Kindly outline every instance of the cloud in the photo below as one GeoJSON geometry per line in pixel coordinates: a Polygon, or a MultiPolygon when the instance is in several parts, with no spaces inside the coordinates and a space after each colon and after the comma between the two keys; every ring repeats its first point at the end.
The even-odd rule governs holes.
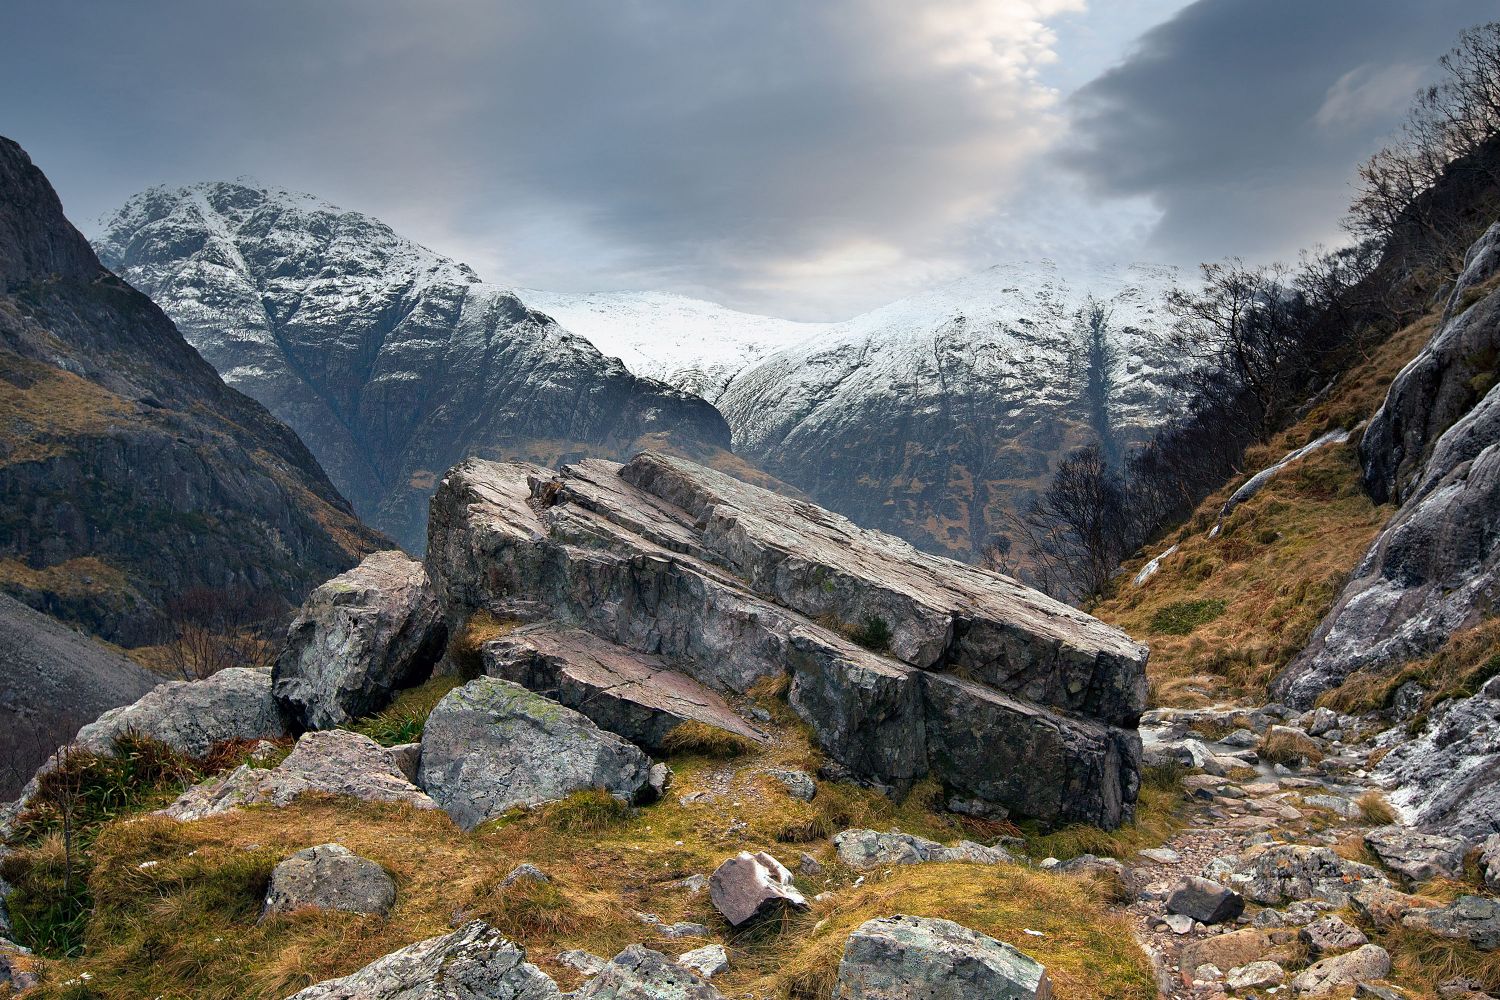
{"type": "Polygon", "coordinates": [[[367,0],[220,5],[164,0],[129,6],[59,0],[0,45],[0,83],[7,91],[44,77],[57,83],[17,130],[71,165],[58,175],[65,196],[101,213],[146,183],[250,174],[370,212],[440,249],[470,260],[489,278],[534,286],[663,286],[712,293],[735,304],[839,315],[903,293],[940,270],[970,266],[944,251],[954,233],[1013,193],[1023,172],[1063,130],[1059,96],[1042,78],[1058,57],[1053,20],[1084,13],[1084,0],[723,0],[584,0],[405,4],[367,0]]]}
{"type": "Polygon", "coordinates": [[[1200,0],[1142,36],[1124,60],[1078,90],[1069,101],[1074,126],[1058,157],[1079,173],[1097,196],[1148,199],[1161,212],[1149,244],[1154,254],[1183,263],[1235,254],[1256,258],[1289,257],[1300,247],[1339,238],[1338,221],[1348,201],[1353,170],[1398,125],[1411,96],[1463,28],[1494,17],[1493,0],[1317,0],[1200,0]]]}

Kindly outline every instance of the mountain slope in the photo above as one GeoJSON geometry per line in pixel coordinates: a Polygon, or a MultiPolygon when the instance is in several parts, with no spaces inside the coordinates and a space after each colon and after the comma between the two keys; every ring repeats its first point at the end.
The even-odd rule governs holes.
{"type": "Polygon", "coordinates": [[[1091,438],[1082,428],[1087,414],[1075,361],[1074,316],[1088,292],[1107,304],[1123,359],[1110,405],[1115,437],[1123,444],[1141,437],[1165,410],[1157,376],[1166,366],[1146,333],[1161,324],[1161,299],[1175,277],[1170,269],[1141,266],[1101,271],[1070,282],[1050,263],[1002,265],[835,325],[810,340],[779,351],[734,379],[716,401],[734,429],[736,449],[819,502],[867,526],[898,534],[931,551],[972,558],[997,529],[997,514],[1024,501],[1059,456],[1091,438]]]}
{"type": "Polygon", "coordinates": [[[106,222],[96,244],[102,259],[160,304],[227,382],[259,400],[296,430],[359,512],[414,552],[423,549],[426,505],[439,472],[470,454],[554,462],[593,453],[622,454],[641,436],[665,432],[688,451],[729,447],[729,431],[717,412],[701,399],[634,375],[504,288],[482,283],[471,269],[404,239],[379,221],[300,195],[235,183],[212,183],[174,190],[155,188],[136,196],[106,222]]]}
{"type": "Polygon", "coordinates": [[[294,599],[387,541],[361,525],[297,437],[256,403],[226,386],[153,303],[102,266],[82,236],[67,221],[49,183],[17,144],[0,138],[0,501],[0,588],[25,602],[127,646],[156,641],[163,627],[163,602],[194,588],[245,587],[294,599]]]}
{"type": "Polygon", "coordinates": [[[753,367],[773,352],[802,343],[828,330],[833,324],[798,322],[736,311],[707,301],[664,292],[602,292],[575,294],[525,289],[518,293],[526,302],[587,339],[606,355],[619,358],[634,373],[663,381],[715,403],[733,377],[753,367]]]}

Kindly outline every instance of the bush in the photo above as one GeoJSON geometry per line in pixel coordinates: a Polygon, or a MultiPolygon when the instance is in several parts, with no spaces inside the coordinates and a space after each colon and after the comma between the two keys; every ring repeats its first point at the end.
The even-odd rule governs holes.
{"type": "Polygon", "coordinates": [[[849,630],[849,638],[858,645],[877,653],[889,652],[893,634],[888,622],[883,618],[874,615],[865,617],[860,625],[849,630]]]}

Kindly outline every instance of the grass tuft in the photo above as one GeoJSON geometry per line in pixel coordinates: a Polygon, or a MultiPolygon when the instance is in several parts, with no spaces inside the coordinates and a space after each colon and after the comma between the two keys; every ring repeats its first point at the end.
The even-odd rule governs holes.
{"type": "Polygon", "coordinates": [[[1370,790],[1361,795],[1356,801],[1362,821],[1373,826],[1383,826],[1393,824],[1398,820],[1394,809],[1388,802],[1383,794],[1375,790],[1370,790]]]}
{"type": "Polygon", "coordinates": [[[1226,602],[1219,599],[1198,599],[1174,602],[1159,609],[1153,614],[1150,625],[1151,631],[1157,634],[1183,636],[1190,634],[1200,627],[1218,619],[1226,610],[1226,602]]]}
{"type": "Polygon", "coordinates": [[[368,737],[385,746],[393,746],[420,741],[428,717],[441,699],[462,682],[457,676],[446,675],[433,677],[420,686],[403,691],[386,709],[354,724],[349,728],[368,737]]]}
{"type": "Polygon", "coordinates": [[[1309,737],[1296,732],[1282,731],[1272,731],[1265,736],[1256,750],[1261,760],[1274,764],[1297,767],[1315,764],[1324,758],[1318,744],[1309,737]]]}
{"type": "Polygon", "coordinates": [[[753,752],[758,748],[754,740],[696,720],[689,720],[673,728],[662,740],[662,750],[668,754],[697,754],[719,758],[732,758],[753,752]]]}

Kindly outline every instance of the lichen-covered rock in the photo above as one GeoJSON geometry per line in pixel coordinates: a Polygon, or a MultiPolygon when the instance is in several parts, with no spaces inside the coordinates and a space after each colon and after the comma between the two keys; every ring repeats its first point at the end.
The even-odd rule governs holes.
{"type": "Polygon", "coordinates": [[[1481,950],[1494,950],[1500,947],[1500,900],[1465,894],[1447,906],[1411,910],[1401,918],[1402,926],[1424,930],[1439,936],[1466,940],[1481,950]]]}
{"type": "Polygon", "coordinates": [[[201,756],[219,741],[277,738],[287,735],[286,725],[272,695],[270,674],[263,670],[236,667],[222,670],[203,680],[161,683],[133,704],[112,709],[79,731],[75,742],[83,748],[105,754],[112,753],[116,737],[127,732],[162,742],[185,754],[201,756]]]}
{"type": "Polygon", "coordinates": [[[1201,923],[1209,925],[1227,922],[1238,917],[1244,910],[1244,898],[1238,893],[1216,882],[1196,877],[1186,877],[1171,890],[1165,904],[1167,912],[1186,915],[1201,923]]]}
{"type": "Polygon", "coordinates": [[[834,992],[835,1000],[906,1000],[913,997],[931,997],[946,1000],[1051,1000],[1052,986],[1043,966],[1010,945],[944,919],[897,915],[867,921],[853,932],[846,943],[834,992]]]}
{"type": "Polygon", "coordinates": [[[927,862],[962,862],[984,864],[1012,863],[1015,859],[1002,847],[989,847],[968,841],[952,847],[897,831],[883,832],[866,829],[847,829],[834,836],[833,842],[841,861],[851,867],[860,868],[894,864],[915,864],[927,862]]]}
{"type": "Polygon", "coordinates": [[[508,681],[484,676],[448,693],[432,711],[423,730],[419,784],[463,829],[470,829],[515,807],[553,801],[583,789],[600,789],[631,801],[647,783],[651,763],[637,747],[610,733],[603,732],[585,716],[508,681]]]}
{"type": "Polygon", "coordinates": [[[298,741],[290,755],[273,769],[243,765],[223,777],[212,779],[186,791],[162,813],[182,821],[190,821],[251,805],[287,806],[303,793],[313,792],[354,797],[361,800],[404,803],[417,808],[436,808],[436,803],[410,781],[397,748],[386,748],[362,735],[343,730],[306,733],[298,741]]]}
{"type": "Polygon", "coordinates": [[[743,852],[721,864],[710,877],[710,898],[718,912],[734,927],[739,927],[757,919],[788,910],[805,910],[810,905],[794,885],[791,873],[775,858],[764,852],[743,852]]]}
{"type": "Polygon", "coordinates": [[[385,915],[396,901],[396,885],[385,869],[375,862],[359,856],[340,844],[329,843],[300,850],[273,868],[263,908],[263,916],[282,914],[305,908],[385,915]]]}
{"type": "Polygon", "coordinates": [[[662,658],[639,653],[580,630],[548,623],[522,627],[482,647],[484,672],[527,687],[585,715],[603,729],[653,751],[661,748],[672,731],[685,722],[698,722],[760,744],[767,738],[733,711],[723,698],[691,677],[675,671],[662,658]]]}
{"type": "Polygon", "coordinates": [[[729,965],[728,955],[722,945],[714,943],[679,955],[676,960],[677,964],[692,971],[704,979],[710,979],[728,969],[729,965]]]}
{"type": "Polygon", "coordinates": [[[1326,996],[1352,987],[1359,982],[1384,978],[1391,970],[1390,955],[1380,946],[1366,944],[1353,951],[1320,960],[1298,975],[1291,982],[1290,986],[1295,996],[1326,996]]]}
{"type": "Polygon", "coordinates": [[[817,787],[815,779],[807,773],[801,770],[773,769],[766,773],[784,788],[789,796],[799,801],[810,802],[816,797],[817,787]]]}
{"type": "Polygon", "coordinates": [[[1494,833],[1485,838],[1481,845],[1478,860],[1486,886],[1493,891],[1500,892],[1500,833],[1494,833]]]}
{"type": "Polygon", "coordinates": [[[421,681],[441,654],[446,631],[438,604],[429,587],[424,567],[397,550],[370,554],[356,567],[317,587],[303,604],[291,626],[273,672],[273,692],[279,704],[301,728],[328,729],[384,708],[395,690],[421,681]]]}
{"type": "Polygon", "coordinates": [[[287,1000],[549,1000],[560,995],[555,982],[525,960],[525,949],[505,939],[498,931],[481,921],[475,921],[452,933],[418,942],[385,956],[346,977],[325,981],[300,991],[287,1000]]]}
{"type": "Polygon", "coordinates": [[[718,690],[744,692],[759,682],[790,675],[788,702],[808,724],[830,764],[857,779],[900,795],[930,772],[946,786],[952,805],[978,815],[1018,814],[1053,822],[1083,821],[1111,828],[1130,818],[1137,793],[1140,749],[1134,726],[1144,706],[1144,649],[1106,625],[1002,577],[923,553],[808,504],[795,502],[680,459],[646,452],[624,466],[590,459],[553,473],[540,467],[469,460],[451,470],[433,500],[428,560],[430,576],[452,620],[478,610],[525,619],[556,618],[629,650],[658,657],[673,670],[718,690]]]}
{"type": "Polygon", "coordinates": [[[1249,963],[1229,970],[1225,976],[1225,985],[1237,992],[1260,990],[1281,986],[1286,980],[1286,974],[1281,965],[1275,962],[1262,960],[1249,963]]]}
{"type": "Polygon", "coordinates": [[[1328,848],[1303,845],[1272,845],[1252,848],[1241,857],[1242,868],[1230,876],[1231,884],[1248,899],[1259,904],[1275,906],[1295,900],[1321,899],[1341,906],[1354,893],[1366,887],[1388,885],[1384,876],[1373,867],[1344,859],[1328,848]]]}
{"type": "Polygon", "coordinates": [[[1368,938],[1360,929],[1351,925],[1336,915],[1331,914],[1319,918],[1301,928],[1298,933],[1299,938],[1315,955],[1346,951],[1368,943],[1368,938]]]}
{"type": "Polygon", "coordinates": [[[1223,969],[1230,969],[1260,960],[1272,949],[1273,945],[1269,935],[1262,929],[1246,928],[1193,940],[1184,946],[1179,957],[1179,963],[1182,969],[1195,970],[1203,964],[1211,964],[1223,969]]]}
{"type": "Polygon", "coordinates": [[[717,989],[702,980],[692,971],[671,961],[666,956],[634,943],[612,959],[584,986],[570,996],[578,1000],[719,1000],[720,994],[717,989]]]}
{"type": "Polygon", "coordinates": [[[1364,843],[1387,867],[1404,876],[1413,883],[1420,883],[1440,876],[1455,877],[1461,874],[1467,847],[1464,841],[1452,837],[1421,833],[1398,824],[1393,824],[1369,830],[1364,837],[1364,843]]]}

